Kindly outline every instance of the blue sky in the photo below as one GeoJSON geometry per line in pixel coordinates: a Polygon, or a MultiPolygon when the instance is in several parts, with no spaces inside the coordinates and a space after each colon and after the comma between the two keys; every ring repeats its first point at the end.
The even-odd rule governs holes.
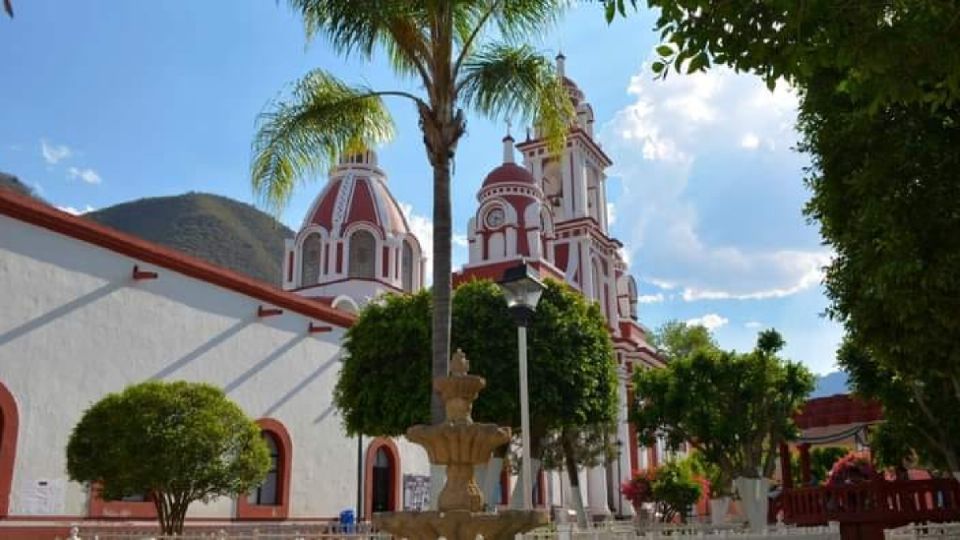
{"type": "MultiPolygon", "coordinates": [[[[831,256],[800,212],[808,196],[802,182],[805,157],[793,151],[796,97],[784,86],[771,93],[755,78],[717,69],[706,74],[653,81],[648,67],[656,41],[651,13],[642,12],[608,26],[598,5],[582,5],[567,15],[554,31],[533,43],[551,55],[562,49],[567,58],[567,72],[585,92],[596,113],[598,137],[616,164],[609,170],[608,195],[614,216],[612,233],[623,241],[642,292],[641,320],[651,328],[671,319],[703,321],[711,326],[723,347],[751,349],[758,328],[777,327],[788,341],[787,355],[822,373],[832,370],[840,328],[820,315],[827,304],[819,284],[819,269],[831,256]]],[[[30,0],[16,3],[16,19],[0,18],[0,170],[19,176],[52,204],[82,212],[137,198],[202,190],[252,202],[248,171],[256,115],[290,83],[316,67],[330,70],[348,81],[383,89],[417,90],[411,81],[396,81],[384,63],[338,58],[322,39],[308,44],[298,19],[283,3],[260,0],[163,0],[154,2],[30,0]]],[[[412,225],[420,231],[429,230],[431,175],[412,108],[405,102],[390,103],[399,129],[395,140],[378,151],[395,197],[409,208],[412,225]]],[[[482,179],[500,160],[505,124],[470,115],[467,137],[459,144],[454,181],[455,231],[463,233],[482,179]]],[[[295,229],[325,178],[302,185],[282,220],[295,229]]],[[[466,261],[466,249],[456,246],[455,263],[466,261]]]]}

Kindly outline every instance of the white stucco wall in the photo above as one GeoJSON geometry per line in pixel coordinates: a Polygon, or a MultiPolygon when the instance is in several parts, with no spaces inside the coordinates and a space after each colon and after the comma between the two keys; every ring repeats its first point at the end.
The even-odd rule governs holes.
{"type": "MultiPolygon", "coordinates": [[[[52,514],[74,516],[87,516],[88,496],[82,485],[66,481],[65,448],[70,432],[84,410],[107,393],[150,378],[202,381],[221,386],[252,418],[272,417],[286,426],[293,443],[290,517],[330,517],[356,505],[357,439],[345,437],[332,404],[332,392],[338,371],[342,327],[325,334],[307,334],[310,318],[288,310],[278,317],[257,318],[259,300],[159,267],[141,264],[142,269],[159,272],[159,280],[133,281],[131,271],[136,260],[0,214],[0,362],[0,380],[15,397],[21,419],[9,513],[13,515],[52,514]],[[65,489],[40,511],[29,494],[39,480],[65,484],[65,489]]],[[[426,454],[419,448],[399,440],[402,474],[429,474],[426,454]]],[[[195,504],[190,515],[229,518],[235,513],[231,499],[204,506],[195,504]]]]}

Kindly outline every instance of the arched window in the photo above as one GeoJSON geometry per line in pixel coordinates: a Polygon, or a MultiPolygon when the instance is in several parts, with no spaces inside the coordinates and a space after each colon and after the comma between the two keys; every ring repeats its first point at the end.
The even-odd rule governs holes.
{"type": "Polygon", "coordinates": [[[321,236],[317,233],[312,233],[307,237],[303,243],[301,253],[302,264],[301,267],[301,286],[308,286],[316,284],[319,280],[320,272],[322,245],[322,241],[321,236]]]}
{"type": "Polygon", "coordinates": [[[0,383],[0,517],[6,517],[8,513],[9,502],[17,443],[19,422],[17,405],[12,395],[2,383],[0,383]]]}
{"type": "Polygon", "coordinates": [[[376,438],[369,445],[366,452],[364,478],[365,487],[364,504],[364,517],[370,517],[374,512],[398,510],[400,502],[400,465],[399,452],[394,442],[386,438],[376,438]]]}
{"type": "Polygon", "coordinates": [[[371,279],[375,277],[376,247],[376,241],[373,234],[365,230],[358,230],[351,235],[349,243],[349,256],[348,277],[369,278],[371,279]]]}
{"type": "Polygon", "coordinates": [[[266,477],[261,485],[249,494],[248,499],[248,504],[259,505],[277,505],[279,501],[279,459],[280,461],[279,448],[275,436],[268,432],[262,432],[262,436],[269,450],[270,458],[270,467],[266,477]]]}
{"type": "Polygon", "coordinates": [[[401,269],[402,287],[405,292],[413,292],[414,284],[413,272],[414,268],[414,252],[408,240],[404,240],[402,248],[401,269]]]}
{"type": "Polygon", "coordinates": [[[239,497],[237,503],[237,519],[284,519],[289,515],[292,450],[292,441],[284,426],[279,421],[269,418],[256,420],[269,450],[271,462],[270,469],[263,483],[248,494],[239,497]]]}
{"type": "Polygon", "coordinates": [[[391,459],[384,447],[380,447],[376,452],[373,467],[373,499],[372,503],[374,512],[381,512],[390,510],[390,495],[392,479],[391,468],[391,459]]]}

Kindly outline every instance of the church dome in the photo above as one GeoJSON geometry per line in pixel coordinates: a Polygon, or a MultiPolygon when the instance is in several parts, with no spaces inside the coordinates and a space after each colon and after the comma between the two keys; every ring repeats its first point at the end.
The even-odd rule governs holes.
{"type": "Polygon", "coordinates": [[[377,230],[381,237],[392,236],[404,237],[410,234],[410,229],[399,205],[390,192],[386,184],[385,176],[375,163],[375,157],[366,160],[361,156],[354,162],[343,163],[333,172],[331,180],[317,199],[303,226],[305,228],[315,225],[323,228],[332,236],[341,236],[355,224],[363,223],[377,230]]]}
{"type": "Polygon", "coordinates": [[[491,171],[486,177],[483,183],[483,187],[488,187],[500,184],[513,184],[518,183],[536,185],[536,182],[532,174],[525,168],[514,163],[504,163],[491,171]]]}

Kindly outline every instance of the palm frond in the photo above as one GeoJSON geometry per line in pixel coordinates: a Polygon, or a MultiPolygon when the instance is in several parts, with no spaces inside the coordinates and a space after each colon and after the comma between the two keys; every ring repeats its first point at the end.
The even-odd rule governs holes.
{"type": "Polygon", "coordinates": [[[369,59],[379,47],[383,47],[396,70],[404,75],[418,74],[424,79],[428,73],[426,67],[429,63],[429,40],[423,30],[429,26],[429,11],[422,1],[396,0],[290,0],[290,5],[302,15],[308,39],[320,34],[328,38],[335,49],[346,55],[359,54],[369,59]]]}
{"type": "Polygon", "coordinates": [[[568,129],[575,120],[575,112],[570,98],[552,62],[528,45],[493,44],[482,48],[465,60],[458,88],[463,102],[475,108],[484,115],[495,118],[509,118],[517,115],[536,122],[548,140],[552,151],[560,151],[568,129]]]}
{"type": "Polygon", "coordinates": [[[517,40],[529,40],[531,35],[542,35],[543,31],[558,21],[560,17],[572,4],[572,0],[502,0],[501,5],[495,12],[495,17],[498,29],[502,38],[510,42],[517,40]]]}
{"type": "Polygon", "coordinates": [[[303,180],[307,175],[324,173],[335,164],[340,155],[376,145],[391,138],[393,134],[393,122],[381,99],[386,93],[378,93],[362,87],[351,87],[320,69],[312,72],[296,83],[289,100],[279,100],[270,104],[267,110],[258,116],[251,169],[252,184],[254,191],[263,203],[276,213],[286,205],[298,180],[303,180]]]}

